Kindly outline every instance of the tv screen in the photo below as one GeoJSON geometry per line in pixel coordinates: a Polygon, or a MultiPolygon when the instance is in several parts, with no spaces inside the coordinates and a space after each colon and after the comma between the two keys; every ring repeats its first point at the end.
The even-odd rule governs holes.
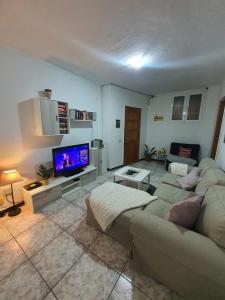
{"type": "Polygon", "coordinates": [[[73,170],[75,175],[75,171],[81,169],[86,166],[89,165],[89,145],[90,144],[86,143],[84,144],[76,145],[52,149],[54,174],[56,176],[65,175],[65,176],[69,174],[73,176],[73,170]]]}

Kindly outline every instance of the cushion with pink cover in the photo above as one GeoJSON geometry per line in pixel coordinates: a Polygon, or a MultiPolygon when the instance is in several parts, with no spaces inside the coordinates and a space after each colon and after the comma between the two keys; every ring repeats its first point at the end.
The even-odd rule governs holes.
{"type": "Polygon", "coordinates": [[[201,206],[203,198],[202,196],[198,195],[194,195],[182,201],[176,203],[172,205],[169,211],[168,215],[167,220],[175,224],[188,229],[192,229],[194,226],[201,210],[201,206]]]}
{"type": "Polygon", "coordinates": [[[185,190],[187,190],[191,189],[197,185],[199,181],[199,177],[201,170],[201,168],[195,167],[185,176],[177,179],[177,181],[181,187],[185,190]]]}

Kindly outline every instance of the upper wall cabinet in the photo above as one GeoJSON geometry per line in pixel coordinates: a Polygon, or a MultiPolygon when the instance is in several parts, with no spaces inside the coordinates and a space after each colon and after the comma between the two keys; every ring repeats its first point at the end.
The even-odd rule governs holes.
{"type": "Polygon", "coordinates": [[[174,121],[199,121],[201,116],[201,112],[202,104],[204,96],[204,92],[202,91],[194,91],[192,92],[177,94],[172,97],[171,112],[171,120],[174,121]]]}
{"type": "Polygon", "coordinates": [[[60,135],[69,134],[69,113],[68,104],[64,102],[61,102],[44,98],[35,98],[33,100],[34,114],[36,133],[39,136],[44,136],[48,135],[49,136],[60,135]]]}

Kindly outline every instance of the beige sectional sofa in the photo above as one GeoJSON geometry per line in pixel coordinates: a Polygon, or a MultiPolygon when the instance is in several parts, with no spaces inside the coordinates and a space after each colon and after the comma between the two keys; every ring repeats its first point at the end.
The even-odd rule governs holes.
{"type": "MultiPolygon", "coordinates": [[[[163,179],[163,183],[160,184],[155,193],[159,198],[145,207],[131,210],[124,213],[118,217],[111,228],[108,233],[115,238],[127,245],[131,245],[132,241],[134,246],[134,260],[141,268],[145,274],[152,276],[167,286],[176,291],[184,297],[191,300],[210,299],[225,299],[225,175],[216,165],[215,161],[208,159],[201,160],[200,167],[202,168],[201,179],[195,191],[205,191],[205,195],[200,214],[194,229],[190,230],[180,227],[166,220],[166,216],[172,204],[186,198],[192,192],[182,190],[178,185],[174,176],[168,173],[163,179]]],[[[95,227],[99,228],[98,224],[93,215],[87,199],[88,223],[95,227]]]]}

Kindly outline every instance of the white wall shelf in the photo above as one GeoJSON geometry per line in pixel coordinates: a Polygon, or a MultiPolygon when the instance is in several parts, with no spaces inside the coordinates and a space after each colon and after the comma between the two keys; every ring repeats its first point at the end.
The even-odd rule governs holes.
{"type": "Polygon", "coordinates": [[[53,100],[45,98],[34,98],[33,101],[34,115],[35,123],[36,135],[41,136],[53,136],[60,135],[69,134],[70,130],[70,125],[69,114],[68,103],[60,101],[53,100]]]}
{"type": "Polygon", "coordinates": [[[69,112],[70,120],[74,122],[89,122],[96,121],[96,112],[81,111],[76,109],[69,109],[69,112]]]}

